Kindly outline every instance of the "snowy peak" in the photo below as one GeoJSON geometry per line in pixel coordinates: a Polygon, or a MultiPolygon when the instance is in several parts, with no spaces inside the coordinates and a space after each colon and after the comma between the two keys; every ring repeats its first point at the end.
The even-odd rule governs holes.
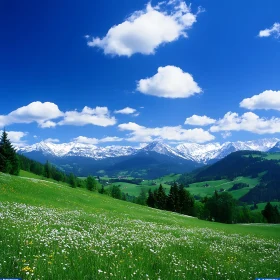
{"type": "Polygon", "coordinates": [[[207,163],[212,160],[218,160],[223,158],[233,152],[238,151],[244,150],[255,151],[260,151],[265,152],[270,150],[280,139],[274,138],[270,139],[263,139],[251,141],[241,142],[243,141],[231,142],[227,142],[222,144],[218,143],[201,144],[197,144],[187,143],[179,145],[175,148],[185,157],[191,158],[193,160],[199,163],[207,163]]]}
{"type": "Polygon", "coordinates": [[[183,159],[206,164],[212,161],[221,159],[233,152],[242,150],[259,151],[280,151],[280,141],[276,138],[272,138],[270,139],[264,139],[242,142],[243,141],[231,142],[227,142],[222,144],[217,142],[205,144],[186,143],[173,147],[166,144],[161,141],[155,141],[142,148],[127,146],[114,146],[100,147],[90,144],[85,144],[74,142],[58,144],[43,141],[26,147],[18,147],[18,151],[21,153],[26,154],[33,152],[41,152],[44,156],[63,157],[83,157],[92,158],[96,160],[134,155],[141,152],[154,152],[171,157],[175,158],[177,157],[183,159]]]}
{"type": "Polygon", "coordinates": [[[136,153],[138,149],[128,146],[116,146],[98,147],[94,145],[90,144],[85,144],[81,143],[73,142],[58,144],[42,141],[44,142],[37,143],[30,146],[22,147],[18,147],[18,151],[21,153],[42,152],[45,156],[49,155],[57,157],[68,157],[72,156],[87,157],[97,159],[101,159],[113,157],[124,156],[131,155],[136,153]]]}
{"type": "Polygon", "coordinates": [[[172,148],[172,147],[160,141],[155,141],[153,142],[152,142],[142,149],[141,150],[141,151],[148,152],[154,152],[165,155],[173,157],[179,157],[186,158],[180,154],[176,148],[172,148]]]}
{"type": "Polygon", "coordinates": [[[279,141],[268,151],[273,152],[280,152],[280,141],[279,141]]]}

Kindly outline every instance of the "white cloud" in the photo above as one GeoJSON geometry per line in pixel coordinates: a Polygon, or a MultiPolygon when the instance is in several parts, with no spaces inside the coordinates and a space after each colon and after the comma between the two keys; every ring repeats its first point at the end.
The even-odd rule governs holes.
{"type": "Polygon", "coordinates": [[[123,138],[120,138],[115,136],[113,137],[106,137],[99,140],[100,143],[113,142],[118,142],[123,141],[123,138]]]}
{"type": "Polygon", "coordinates": [[[115,137],[107,137],[100,139],[94,138],[90,138],[83,136],[79,136],[79,137],[72,139],[78,143],[89,144],[95,145],[100,143],[115,142],[119,142],[123,140],[123,138],[115,137]]]}
{"type": "Polygon", "coordinates": [[[192,116],[188,118],[186,118],[185,123],[186,124],[193,125],[204,126],[208,125],[213,124],[217,121],[216,120],[208,117],[204,115],[205,116],[192,115],[194,116],[192,116]]]}
{"type": "MultiPolygon", "coordinates": [[[[28,133],[27,132],[15,131],[6,131],[8,135],[8,139],[12,142],[11,143],[17,147],[25,146],[26,142],[23,140],[21,139],[28,135],[28,133]]],[[[3,131],[1,129],[0,133],[1,135],[3,131]]]]}
{"type": "Polygon", "coordinates": [[[51,143],[58,143],[61,141],[59,139],[53,138],[47,138],[49,139],[45,139],[44,142],[51,143]]]}
{"type": "Polygon", "coordinates": [[[210,132],[231,131],[246,131],[259,134],[272,134],[280,132],[280,118],[273,117],[269,119],[261,118],[257,115],[251,112],[247,112],[240,116],[236,113],[228,112],[223,118],[218,120],[215,125],[210,128],[210,132]]]}
{"type": "Polygon", "coordinates": [[[267,110],[271,109],[278,110],[280,111],[280,91],[267,90],[258,95],[254,95],[253,97],[244,99],[240,104],[240,107],[246,108],[251,110],[258,109],[263,109],[267,110]]]}
{"type": "Polygon", "coordinates": [[[28,123],[37,122],[40,126],[44,126],[44,125],[48,120],[55,119],[59,117],[63,116],[63,112],[61,112],[56,104],[49,102],[41,103],[43,102],[35,101],[37,102],[33,102],[26,106],[21,107],[12,112],[7,115],[0,115],[0,127],[3,127],[11,124],[20,123],[28,123]]]}
{"type": "Polygon", "coordinates": [[[85,106],[81,112],[75,111],[69,111],[65,112],[64,117],[64,119],[57,124],[60,125],[68,125],[83,126],[88,124],[106,127],[106,126],[110,126],[116,124],[116,120],[115,117],[110,117],[110,112],[107,107],[100,107],[92,108],[85,106]]]}
{"type": "Polygon", "coordinates": [[[276,23],[278,22],[274,23],[272,27],[268,29],[265,29],[260,31],[258,36],[261,37],[265,37],[274,36],[275,38],[279,38],[280,36],[280,23],[276,23]]]}
{"type": "Polygon", "coordinates": [[[42,128],[47,128],[56,127],[57,123],[56,123],[52,121],[45,121],[43,122],[39,122],[39,126],[42,128]]]}
{"type": "Polygon", "coordinates": [[[132,131],[128,136],[127,141],[136,142],[150,142],[154,140],[159,139],[171,141],[185,141],[198,143],[202,143],[213,140],[216,138],[208,132],[200,128],[190,129],[187,130],[182,128],[181,126],[169,127],[168,126],[164,127],[149,128],[139,125],[135,123],[129,122],[130,123],[125,123],[118,126],[120,130],[125,131],[132,131]]]}
{"type": "Polygon", "coordinates": [[[196,21],[197,15],[192,13],[190,7],[182,0],[177,0],[168,2],[164,1],[154,7],[149,2],[144,10],[136,11],[128,18],[123,22],[110,28],[105,37],[101,38],[97,37],[88,40],[88,46],[102,48],[105,54],[124,56],[130,57],[132,55],[136,53],[146,54],[144,55],[154,54],[158,47],[163,44],[175,41],[181,37],[187,37],[186,31],[191,28],[196,21]]]}
{"type": "Polygon", "coordinates": [[[115,110],[114,113],[119,114],[133,114],[138,110],[128,107],[125,108],[120,110],[115,110]]]}
{"type": "Polygon", "coordinates": [[[224,131],[226,132],[222,132],[221,134],[224,139],[225,139],[232,136],[232,133],[228,131],[224,131]]]}
{"type": "Polygon", "coordinates": [[[191,96],[197,93],[201,93],[202,89],[198,85],[193,79],[192,75],[186,72],[182,72],[184,71],[178,67],[172,66],[166,66],[164,67],[159,67],[157,72],[154,76],[149,78],[143,79],[137,82],[137,90],[144,94],[167,98],[186,98],[191,96]]]}
{"type": "Polygon", "coordinates": [[[72,139],[76,142],[84,144],[90,144],[94,145],[98,144],[98,139],[96,138],[90,138],[83,136],[79,136],[79,137],[72,139]]]}

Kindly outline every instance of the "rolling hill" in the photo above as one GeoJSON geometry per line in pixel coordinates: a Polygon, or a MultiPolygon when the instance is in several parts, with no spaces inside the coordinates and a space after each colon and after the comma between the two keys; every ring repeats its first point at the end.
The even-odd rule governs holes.
{"type": "Polygon", "coordinates": [[[243,196],[238,198],[242,201],[250,204],[254,202],[280,201],[280,154],[248,151],[240,151],[231,154],[210,166],[202,168],[188,174],[183,174],[179,181],[184,184],[190,184],[200,182],[221,180],[224,179],[234,182],[240,177],[250,178],[255,181],[255,187],[251,188],[247,188],[248,192],[243,190],[243,196]]]}
{"type": "Polygon", "coordinates": [[[25,279],[43,279],[47,274],[48,279],[162,279],[242,279],[254,279],[258,277],[268,277],[280,275],[279,261],[280,227],[275,225],[229,225],[203,221],[194,218],[141,206],[118,200],[82,189],[73,189],[65,185],[38,179],[16,177],[0,173],[0,222],[1,226],[0,237],[0,277],[21,277],[25,279]]]}

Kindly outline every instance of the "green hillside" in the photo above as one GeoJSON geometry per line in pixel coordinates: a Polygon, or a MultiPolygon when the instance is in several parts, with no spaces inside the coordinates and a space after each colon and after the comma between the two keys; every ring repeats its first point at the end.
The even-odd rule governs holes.
{"type": "Polygon", "coordinates": [[[229,180],[225,179],[221,180],[205,181],[201,182],[193,183],[188,186],[190,186],[187,190],[192,194],[196,196],[202,197],[207,196],[212,196],[215,191],[221,192],[224,191],[228,191],[232,194],[235,199],[238,199],[248,192],[251,189],[255,187],[258,183],[258,178],[238,177],[233,180],[229,180]],[[231,191],[229,189],[233,187],[232,186],[237,183],[244,183],[249,185],[249,187],[243,189],[231,191]]]}
{"type": "MultiPolygon", "coordinates": [[[[270,201],[280,201],[280,153],[266,153],[251,151],[239,151],[231,154],[214,164],[197,170],[191,173],[184,174],[180,177],[179,182],[185,185],[190,184],[191,186],[202,183],[204,186],[206,181],[211,186],[215,185],[220,181],[225,183],[228,182],[223,189],[228,190],[231,183],[240,180],[240,183],[244,183],[249,185],[249,187],[231,191],[231,194],[236,198],[243,202],[250,204],[254,202],[259,203],[270,201]]],[[[199,188],[190,190],[193,194],[198,191],[207,196],[212,189],[199,190],[199,188]]]]}
{"type": "Polygon", "coordinates": [[[0,173],[0,277],[21,277],[25,279],[213,279],[254,279],[258,277],[276,277],[280,275],[280,227],[275,225],[229,225],[203,221],[194,218],[141,206],[118,200],[82,189],[74,189],[56,182],[43,181],[35,178],[22,178],[0,173]]]}
{"type": "MultiPolygon", "coordinates": [[[[180,178],[181,174],[171,174],[152,180],[139,180],[142,181],[138,184],[135,184],[127,182],[121,181],[123,179],[120,179],[120,181],[115,183],[111,183],[105,186],[108,188],[113,187],[111,186],[116,185],[120,186],[121,191],[125,193],[126,194],[133,196],[139,196],[141,189],[144,189],[147,193],[149,189],[154,190],[159,187],[160,183],[162,185],[166,191],[167,192],[168,192],[170,188],[170,184],[176,181],[180,178]]],[[[106,179],[105,181],[109,182],[116,178],[108,178],[104,177],[101,179],[106,179]]],[[[126,177],[127,180],[132,180],[135,178],[131,177],[126,177]]]]}

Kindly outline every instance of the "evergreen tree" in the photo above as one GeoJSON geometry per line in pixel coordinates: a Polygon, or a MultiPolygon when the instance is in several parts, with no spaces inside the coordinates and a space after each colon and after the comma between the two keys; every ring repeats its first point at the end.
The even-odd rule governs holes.
{"type": "Polygon", "coordinates": [[[76,188],[77,186],[76,178],[72,172],[69,176],[69,183],[72,188],[76,188]]]}
{"type": "Polygon", "coordinates": [[[165,210],[166,208],[166,203],[167,197],[164,189],[162,185],[160,183],[160,186],[158,190],[157,189],[156,198],[156,205],[158,209],[165,210]]]}
{"type": "Polygon", "coordinates": [[[155,199],[154,194],[151,190],[150,188],[148,192],[147,205],[150,207],[155,208],[155,199]]]}
{"type": "Polygon", "coordinates": [[[97,183],[95,179],[91,176],[88,176],[86,180],[86,185],[88,190],[92,191],[96,191],[97,189],[97,183]]]}
{"type": "Polygon", "coordinates": [[[179,200],[178,203],[178,212],[182,214],[189,215],[193,216],[195,211],[194,210],[195,201],[194,197],[190,194],[190,192],[185,189],[183,185],[180,185],[178,193],[179,200]]]}
{"type": "Polygon", "coordinates": [[[121,196],[121,191],[119,186],[113,185],[111,192],[111,196],[114,198],[119,199],[121,199],[122,195],[121,196]]]}
{"type": "Polygon", "coordinates": [[[47,161],[44,166],[44,175],[46,178],[50,178],[52,177],[51,175],[51,171],[52,167],[48,160],[47,161]]]}
{"type": "Polygon", "coordinates": [[[277,206],[273,206],[269,201],[266,205],[264,210],[262,210],[262,214],[266,219],[268,223],[280,223],[280,215],[277,206]]]}
{"type": "Polygon", "coordinates": [[[18,156],[8,137],[7,133],[4,128],[0,141],[0,172],[8,173],[14,175],[18,175],[20,170],[20,164],[18,156]]]}
{"type": "Polygon", "coordinates": [[[234,219],[234,215],[236,208],[236,202],[234,198],[233,198],[231,194],[225,192],[219,195],[216,191],[215,191],[214,195],[206,201],[205,208],[209,211],[210,217],[210,219],[214,219],[216,221],[226,223],[232,223],[234,219]]]}
{"type": "Polygon", "coordinates": [[[169,194],[167,198],[166,205],[166,209],[170,211],[177,212],[179,212],[179,191],[177,183],[175,183],[171,186],[169,194]]]}
{"type": "Polygon", "coordinates": [[[142,205],[146,205],[146,199],[147,201],[146,192],[144,189],[145,188],[141,188],[140,194],[139,195],[136,200],[136,203],[142,205]]]}

